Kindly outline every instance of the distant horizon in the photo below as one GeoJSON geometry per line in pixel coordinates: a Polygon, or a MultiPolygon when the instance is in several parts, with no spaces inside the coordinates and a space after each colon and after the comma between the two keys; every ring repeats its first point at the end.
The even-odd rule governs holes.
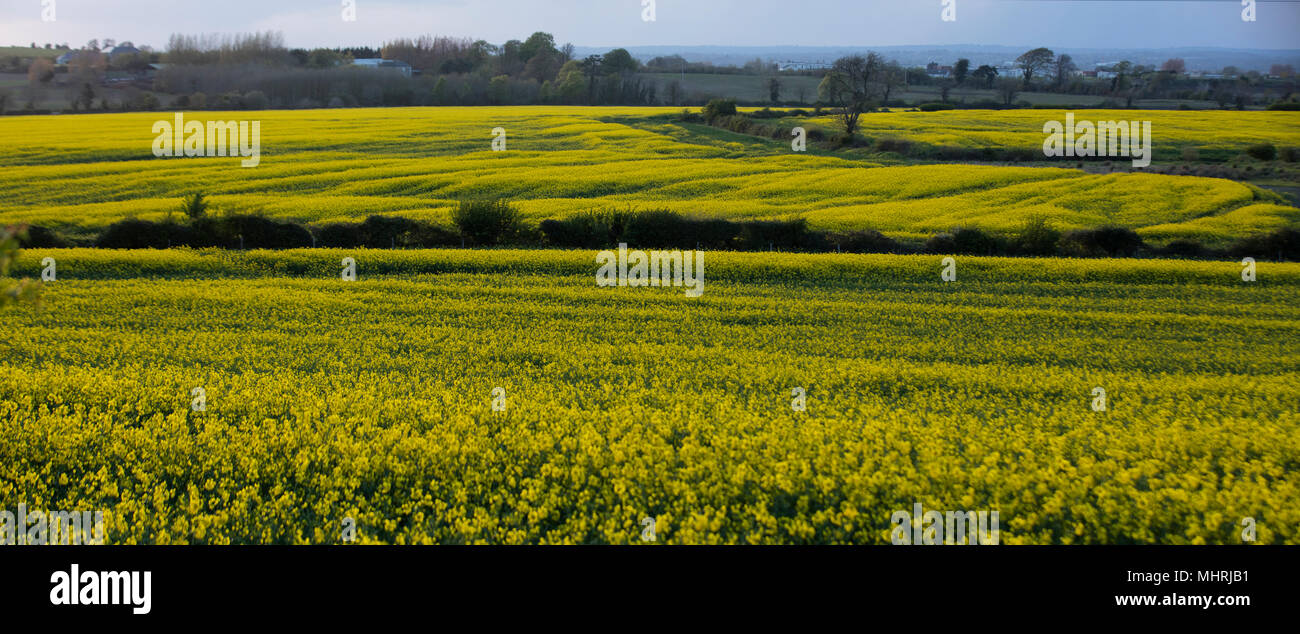
{"type": "MultiPolygon", "coordinates": [[[[628,50],[639,49],[788,49],[800,48],[815,49],[860,49],[864,50],[914,48],[1003,48],[1021,50],[1028,50],[1042,46],[1057,51],[1085,51],[1116,50],[1115,47],[1059,47],[1041,43],[1027,44],[981,44],[965,43],[943,44],[906,44],[884,45],[860,44],[835,44],[815,45],[781,44],[728,45],[712,44],[650,44],[634,45],[569,43],[577,49],[593,49],[610,50],[621,48],[628,50]]],[[[1212,50],[1245,52],[1294,53],[1300,54],[1300,46],[1293,48],[1280,48],[1205,46],[1139,47],[1124,48],[1119,50],[1134,51],[1212,50]]],[[[286,44],[286,48],[293,49],[301,48],[309,50],[314,48],[335,49],[364,48],[382,48],[384,42],[372,42],[304,47],[286,44]]],[[[129,38],[113,38],[116,43],[129,42],[138,47],[146,46],[157,52],[165,52],[166,48],[147,41],[136,41],[129,38]]],[[[31,40],[24,42],[0,43],[0,47],[31,48],[31,40]]],[[[66,42],[73,50],[84,48],[85,43],[77,44],[66,42]]],[[[53,47],[61,46],[64,42],[47,42],[53,47]]],[[[44,48],[45,42],[37,42],[37,48],[44,48]]],[[[240,32],[230,32],[216,35],[235,35],[240,32]]],[[[488,41],[492,44],[499,45],[505,42],[488,41]]],[[[468,38],[476,40],[484,38],[468,38]]]]}
{"type": "Polygon", "coordinates": [[[353,0],[355,21],[343,19],[342,0],[281,0],[272,5],[261,0],[227,0],[218,8],[198,0],[134,0],[125,3],[96,0],[56,0],[54,20],[43,20],[42,0],[0,0],[0,41],[81,45],[90,40],[108,37],[149,45],[161,51],[171,33],[236,33],[279,30],[290,48],[345,47],[361,41],[376,47],[386,40],[430,34],[481,39],[498,44],[539,31],[552,33],[558,43],[598,42],[584,47],[868,47],[1046,46],[1059,49],[1125,49],[1212,48],[1271,51],[1300,49],[1300,3],[1258,2],[1254,22],[1243,20],[1238,2],[1039,1],[957,0],[955,21],[942,20],[940,0],[807,0],[794,10],[783,0],[657,0],[653,22],[643,13],[642,0],[554,0],[546,4],[525,0],[353,0]],[[848,40],[876,40],[870,44],[823,44],[848,40]]]}

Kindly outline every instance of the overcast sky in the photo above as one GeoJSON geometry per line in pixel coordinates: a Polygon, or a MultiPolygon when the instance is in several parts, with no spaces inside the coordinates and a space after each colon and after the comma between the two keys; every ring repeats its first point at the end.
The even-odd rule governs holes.
{"type": "Polygon", "coordinates": [[[228,33],[267,30],[280,30],[291,47],[377,45],[392,37],[431,34],[472,37],[499,43],[541,30],[554,34],[557,42],[588,46],[694,45],[752,46],[797,45],[866,47],[900,45],[972,44],[1072,48],[1157,48],[1191,46],[1238,48],[1300,48],[1300,1],[1259,0],[1254,24],[1241,20],[1241,0],[956,0],[956,22],[941,21],[941,0],[656,0],[656,22],[642,21],[642,0],[356,0],[356,22],[342,20],[342,0],[0,0],[0,44],[63,43],[79,46],[93,38],[112,38],[163,48],[170,33],[228,33]],[[55,2],[55,21],[42,22],[42,4],[55,2]]]}

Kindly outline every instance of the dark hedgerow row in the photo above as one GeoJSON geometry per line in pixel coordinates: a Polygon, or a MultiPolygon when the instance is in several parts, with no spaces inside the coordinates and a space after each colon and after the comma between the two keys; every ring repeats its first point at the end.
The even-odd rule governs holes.
{"type": "MultiPolygon", "coordinates": [[[[465,247],[522,247],[603,249],[622,242],[631,247],[755,251],[874,253],[923,253],[992,256],[1051,257],[1165,257],[1219,259],[1235,256],[1300,261],[1300,231],[1288,228],[1242,238],[1224,248],[1214,248],[1189,240],[1177,240],[1162,246],[1149,245],[1130,228],[1108,226],[1059,232],[1043,218],[1033,219],[1014,232],[1003,234],[963,227],[932,236],[925,242],[896,240],[874,230],[824,231],[810,229],[804,219],[737,222],[723,219],[689,217],[667,210],[593,210],[561,219],[544,219],[536,229],[526,224],[517,209],[506,200],[463,201],[452,214],[453,227],[393,216],[371,216],[359,223],[336,223],[313,227],[248,215],[192,217],[184,221],[153,222],[129,218],[111,225],[92,241],[95,247],[115,249],[157,249],[179,247],[242,249],[352,248],[391,249],[465,247]]],[[[32,249],[91,245],[73,243],[45,227],[30,227],[21,244],[32,249]]]]}

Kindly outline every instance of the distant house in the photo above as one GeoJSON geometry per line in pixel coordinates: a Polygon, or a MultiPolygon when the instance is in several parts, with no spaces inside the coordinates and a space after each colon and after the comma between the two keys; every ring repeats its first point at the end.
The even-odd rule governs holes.
{"type": "Polygon", "coordinates": [[[799,71],[804,70],[827,69],[833,68],[831,64],[824,62],[812,62],[790,61],[779,62],[778,69],[781,71],[799,71]]]}
{"type": "Polygon", "coordinates": [[[395,70],[402,73],[406,77],[412,77],[412,68],[408,63],[398,60],[389,60],[377,58],[354,59],[353,64],[359,67],[386,70],[395,70]]]}
{"type": "Polygon", "coordinates": [[[57,57],[55,61],[55,65],[64,66],[70,64],[77,55],[77,51],[70,51],[57,57]]]}
{"type": "Polygon", "coordinates": [[[110,51],[108,53],[110,60],[117,58],[123,55],[134,55],[139,54],[142,52],[133,46],[127,45],[120,45],[115,47],[110,51]]]}
{"type": "Polygon", "coordinates": [[[953,66],[941,65],[935,62],[930,62],[926,68],[927,75],[933,78],[945,78],[950,77],[953,73],[953,66]]]}

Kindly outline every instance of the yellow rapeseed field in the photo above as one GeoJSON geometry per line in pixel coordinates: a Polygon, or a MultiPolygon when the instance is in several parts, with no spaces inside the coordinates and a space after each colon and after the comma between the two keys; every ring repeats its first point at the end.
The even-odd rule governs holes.
{"type": "MultiPolygon", "coordinates": [[[[1065,121],[1067,113],[1073,112],[1077,120],[1100,121],[1150,121],[1156,149],[1177,157],[1183,148],[1195,148],[1199,150],[1242,150],[1251,144],[1270,143],[1278,147],[1300,147],[1300,112],[1223,111],[1159,111],[1091,109],[1073,110],[1036,108],[1032,109],[993,110],[976,109],[929,112],[894,111],[863,116],[860,121],[861,134],[873,137],[896,137],[932,145],[973,148],[1006,147],[1040,150],[1044,141],[1043,126],[1046,121],[1065,121]]],[[[814,124],[833,130],[838,125],[832,117],[814,118],[814,124]]]]}
{"type": "Polygon", "coordinates": [[[338,543],[344,518],[355,519],[359,541],[393,543],[640,543],[642,517],[655,517],[658,543],[888,543],[891,512],[913,508],[999,511],[1001,543],[1239,543],[1242,518],[1254,518],[1260,543],[1300,543],[1300,318],[1300,265],[1259,263],[1258,282],[1244,283],[1236,263],[1135,260],[1020,260],[957,258],[957,282],[940,281],[940,257],[709,253],[704,297],[691,300],[675,289],[596,288],[592,251],[302,251],[282,252],[34,250],[21,253],[17,275],[38,275],[46,256],[57,261],[58,280],[45,285],[45,304],[0,311],[0,508],[104,509],[109,543],[338,543]],[[356,258],[358,282],[340,280],[343,257],[356,258]],[[1110,398],[1105,412],[1091,407],[1097,386],[1110,398]],[[806,389],[807,410],[793,411],[795,387],[806,389]],[[192,412],[193,389],[205,389],[206,409],[192,412]],[[492,410],[498,386],[506,411],[492,410]]]}
{"type": "MultiPolygon", "coordinates": [[[[1128,225],[1156,241],[1191,235],[1218,242],[1294,223],[1294,208],[1239,212],[1244,206],[1281,204],[1258,190],[1229,180],[1146,174],[1093,175],[1074,169],[965,165],[884,166],[825,155],[795,154],[786,140],[722,140],[693,133],[674,121],[672,108],[509,107],[505,108],[418,108],[186,113],[188,121],[258,120],[261,127],[261,158],[258,167],[242,169],[238,158],[154,158],[152,123],[172,119],[173,112],[0,118],[7,151],[0,159],[0,223],[28,222],[86,235],[124,218],[160,220],[175,212],[182,195],[207,193],[217,214],[255,213],[313,223],[358,219],[373,214],[391,214],[445,223],[457,199],[490,196],[512,199],[533,222],[597,208],[665,208],[691,215],[765,219],[806,217],[815,228],[876,229],[894,235],[925,235],[964,226],[1008,231],[1035,216],[1046,216],[1061,230],[1108,224],[1128,225]],[[506,152],[491,152],[493,128],[506,130],[506,152]]],[[[961,112],[875,114],[862,118],[868,134],[904,132],[911,138],[947,143],[1042,144],[1041,119],[1061,112],[969,113],[961,112]],[[936,129],[964,136],[962,141],[939,138],[936,129]]],[[[1287,141],[1296,135],[1297,113],[1088,112],[1096,116],[1155,117],[1160,149],[1179,141],[1176,134],[1242,143],[1271,134],[1287,141]]]]}

